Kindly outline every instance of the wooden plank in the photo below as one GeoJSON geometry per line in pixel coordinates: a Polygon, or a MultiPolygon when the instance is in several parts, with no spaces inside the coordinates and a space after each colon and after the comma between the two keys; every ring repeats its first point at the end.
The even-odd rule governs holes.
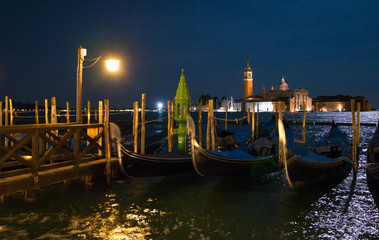
{"type": "Polygon", "coordinates": [[[88,152],[88,150],[92,148],[92,147],[96,147],[97,149],[101,149],[101,147],[97,142],[102,136],[103,130],[100,134],[93,138],[91,138],[88,136],[87,136],[88,138],[87,143],[90,143],[82,150],[81,154],[80,152],[81,157],[88,152]]]}
{"type": "MultiPolygon", "coordinates": [[[[39,134],[39,137],[50,144],[51,145],[55,147],[57,147],[59,142],[61,139],[61,137],[57,137],[53,132],[47,131],[43,131],[43,134],[39,134]],[[48,136],[50,137],[47,137],[48,136]]],[[[67,143],[69,142],[64,142],[62,148],[62,150],[72,152],[73,150],[73,148],[67,143]],[[63,146],[65,147],[67,148],[63,148],[63,146]]]]}
{"type": "Polygon", "coordinates": [[[0,158],[0,164],[4,162],[18,150],[25,144],[31,140],[32,136],[31,132],[30,134],[29,132],[23,139],[18,142],[5,154],[0,158]]]}
{"type": "MultiPolygon", "coordinates": [[[[72,165],[60,167],[58,168],[40,171],[38,176],[39,180],[38,185],[42,187],[43,186],[54,184],[78,177],[85,176],[90,174],[96,176],[104,175],[104,168],[106,163],[106,159],[100,159],[89,162],[79,164],[77,171],[71,167],[72,165]]],[[[0,178],[0,195],[15,193],[15,192],[34,188],[34,177],[32,173],[27,173],[21,175],[3,178],[0,178]]],[[[112,158],[111,163],[112,167],[118,167],[118,158],[112,158]]]]}
{"type": "MultiPolygon", "coordinates": [[[[63,146],[66,141],[74,135],[78,133],[78,129],[77,131],[68,130],[67,133],[64,134],[57,145],[50,148],[45,152],[44,156],[42,156],[39,162],[39,165],[43,162],[48,160],[51,155],[52,155],[63,146]]],[[[80,156],[79,152],[75,152],[76,151],[80,151],[80,149],[75,149],[75,145],[74,147],[74,153],[75,157],[77,157],[77,161],[80,161],[80,156]]],[[[80,139],[78,140],[80,141],[80,139]]],[[[79,143],[80,146],[80,142],[79,143]]],[[[80,132],[80,129],[79,130],[80,132]]]]}

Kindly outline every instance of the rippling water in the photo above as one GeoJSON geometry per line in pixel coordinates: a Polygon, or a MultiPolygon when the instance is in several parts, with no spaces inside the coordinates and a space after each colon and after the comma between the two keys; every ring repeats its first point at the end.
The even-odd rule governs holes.
{"type": "MultiPolygon", "coordinates": [[[[333,188],[304,191],[290,190],[283,175],[275,174],[259,181],[253,181],[248,179],[204,178],[193,175],[162,177],[129,180],[123,179],[109,186],[101,182],[86,188],[82,183],[62,184],[42,188],[36,202],[25,202],[21,199],[7,198],[0,205],[0,239],[255,239],[379,239],[379,211],[366,184],[365,169],[359,169],[355,179],[352,173],[344,180],[333,188]]],[[[337,122],[351,122],[351,113],[308,113],[306,121],[330,121],[332,115],[337,122]]],[[[362,126],[361,131],[359,163],[362,167],[366,162],[367,145],[375,130],[375,126],[362,126]]],[[[314,141],[321,137],[331,126],[307,125],[307,141],[314,141]]],[[[378,112],[362,113],[362,123],[377,123],[378,112]]],[[[287,119],[301,121],[303,114],[286,114],[287,119]]],[[[301,138],[301,125],[293,125],[297,138],[301,138]]],[[[339,126],[347,133],[351,136],[351,127],[339,126]]],[[[269,114],[260,114],[261,121],[270,118],[269,114]]]]}

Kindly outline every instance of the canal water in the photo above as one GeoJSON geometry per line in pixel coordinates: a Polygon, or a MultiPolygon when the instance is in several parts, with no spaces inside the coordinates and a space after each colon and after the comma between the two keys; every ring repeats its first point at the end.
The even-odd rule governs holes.
{"type": "MultiPolygon", "coordinates": [[[[364,239],[379,239],[379,210],[367,186],[365,169],[360,169],[355,177],[351,174],[339,184],[325,189],[293,190],[289,188],[283,174],[273,174],[261,180],[255,181],[248,179],[213,177],[205,178],[193,175],[132,179],[122,179],[109,186],[100,181],[89,187],[85,187],[83,183],[59,184],[42,188],[37,201],[27,202],[18,198],[7,198],[0,205],[0,239],[179,239],[364,239]]],[[[351,122],[351,113],[307,113],[307,122],[328,122],[333,117],[336,122],[343,123],[351,122]]],[[[362,126],[361,131],[359,161],[361,167],[366,163],[367,145],[375,130],[376,126],[362,126]]],[[[306,126],[308,142],[316,141],[331,127],[327,125],[310,124],[306,126]]],[[[361,123],[377,124],[378,112],[363,112],[361,116],[361,123]]],[[[301,123],[303,113],[285,113],[285,119],[301,123]]],[[[294,124],[295,137],[301,139],[301,124],[294,124]]],[[[148,113],[149,120],[165,117],[164,113],[148,113]]],[[[272,115],[265,113],[260,113],[260,121],[267,121],[272,115]]],[[[165,128],[164,124],[155,124],[149,131],[153,132],[160,128],[165,128]]],[[[234,119],[241,117],[240,113],[228,113],[228,118],[234,119]]],[[[351,127],[346,126],[339,127],[351,137],[351,127]]],[[[112,118],[131,118],[129,116],[116,115],[112,118]]],[[[223,118],[223,114],[217,112],[216,117],[223,118]]],[[[228,125],[232,128],[238,125],[228,125]]]]}

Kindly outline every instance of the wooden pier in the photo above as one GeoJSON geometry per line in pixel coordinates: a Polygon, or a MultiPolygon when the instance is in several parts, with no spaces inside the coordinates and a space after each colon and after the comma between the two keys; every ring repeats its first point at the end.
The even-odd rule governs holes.
{"type": "Polygon", "coordinates": [[[12,125],[0,126],[0,197],[22,191],[29,192],[27,191],[36,190],[40,187],[60,182],[74,179],[85,178],[89,180],[98,175],[106,175],[108,183],[111,181],[112,169],[117,169],[118,165],[118,158],[111,158],[109,124],[109,113],[108,102],[106,102],[104,116],[99,123],[77,124],[79,123],[61,123],[41,124],[12,125]]]}

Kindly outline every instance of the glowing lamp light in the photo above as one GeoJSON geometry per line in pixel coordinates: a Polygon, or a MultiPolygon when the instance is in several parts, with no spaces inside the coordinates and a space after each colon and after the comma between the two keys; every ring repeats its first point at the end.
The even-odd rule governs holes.
{"type": "Polygon", "coordinates": [[[163,103],[159,102],[158,101],[157,106],[158,110],[162,110],[163,106],[163,103]]]}
{"type": "Polygon", "coordinates": [[[118,70],[119,68],[119,66],[120,60],[108,60],[106,61],[105,61],[107,69],[112,72],[114,72],[118,70]]]}

